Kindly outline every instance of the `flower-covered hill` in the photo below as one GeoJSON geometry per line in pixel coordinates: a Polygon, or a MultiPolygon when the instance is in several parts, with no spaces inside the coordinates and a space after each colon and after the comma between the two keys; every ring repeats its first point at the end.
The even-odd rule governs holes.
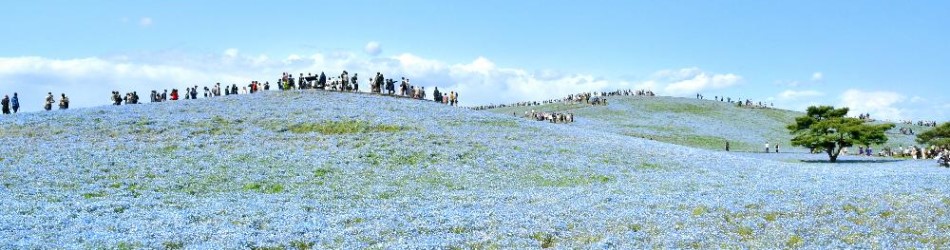
{"type": "MultiPolygon", "coordinates": [[[[635,137],[639,137],[676,144],[715,150],[724,150],[725,142],[729,140],[732,151],[762,151],[765,143],[775,146],[778,142],[785,150],[798,151],[805,150],[788,147],[791,136],[786,129],[787,125],[794,122],[794,118],[805,114],[801,112],[780,109],[739,107],[732,103],[698,99],[657,96],[610,96],[606,106],[577,103],[558,103],[535,106],[522,106],[491,109],[492,112],[514,116],[522,116],[529,111],[574,113],[576,122],[569,125],[635,137]]],[[[912,128],[916,132],[926,131],[931,128],[912,125],[899,124],[887,133],[890,141],[881,147],[891,147],[895,149],[915,145],[914,136],[901,134],[900,127],[912,128]]]]}
{"type": "Polygon", "coordinates": [[[59,248],[73,249],[102,248],[226,249],[243,248],[312,249],[339,248],[521,248],[554,247],[641,248],[646,246],[718,248],[732,246],[764,247],[937,247],[948,243],[950,172],[924,161],[864,162],[857,159],[838,165],[790,163],[783,158],[725,154],[668,144],[576,126],[563,126],[407,99],[316,91],[287,91],[173,102],[20,114],[0,118],[0,249],[59,248]]]}

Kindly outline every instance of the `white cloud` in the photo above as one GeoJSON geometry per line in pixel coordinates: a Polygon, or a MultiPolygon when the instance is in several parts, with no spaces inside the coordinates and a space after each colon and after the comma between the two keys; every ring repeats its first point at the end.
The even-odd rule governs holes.
{"type": "Polygon", "coordinates": [[[663,86],[664,93],[674,95],[689,95],[701,92],[705,90],[721,89],[738,84],[742,80],[741,76],[734,74],[714,74],[702,71],[698,68],[693,67],[676,70],[665,70],[657,72],[654,76],[656,82],[655,86],[663,86]]]}
{"type": "Polygon", "coordinates": [[[286,64],[290,64],[303,60],[303,57],[300,56],[295,54],[290,54],[283,62],[286,64]]]}
{"type": "Polygon", "coordinates": [[[786,90],[778,94],[778,100],[794,100],[802,98],[806,98],[822,96],[825,94],[822,92],[811,90],[796,91],[794,90],[786,90]]]}
{"type": "Polygon", "coordinates": [[[468,63],[450,63],[421,57],[406,53],[388,57],[365,57],[345,52],[321,53],[310,55],[291,55],[276,58],[266,55],[246,55],[239,53],[238,49],[232,48],[215,55],[196,55],[176,53],[129,55],[67,59],[57,59],[38,57],[28,57],[0,58],[0,83],[4,83],[4,92],[19,92],[25,111],[37,111],[40,106],[27,104],[32,102],[39,103],[46,92],[65,93],[72,99],[74,108],[107,105],[109,91],[131,92],[136,91],[141,95],[147,96],[150,91],[176,88],[181,89],[191,86],[210,86],[217,82],[224,84],[248,84],[251,80],[270,81],[278,78],[281,72],[318,74],[324,72],[332,77],[345,69],[352,73],[360,73],[362,86],[376,72],[381,72],[388,78],[411,77],[413,85],[424,86],[428,91],[437,86],[441,91],[460,91],[460,102],[464,105],[474,105],[557,98],[583,91],[594,91],[633,86],[631,83],[612,84],[605,79],[591,75],[561,73],[537,76],[536,72],[523,69],[499,67],[486,57],[478,57],[468,63]]]}
{"type": "Polygon", "coordinates": [[[224,51],[224,55],[228,57],[237,57],[239,53],[239,50],[235,48],[229,48],[224,51]]]}
{"type": "Polygon", "coordinates": [[[823,80],[823,73],[821,72],[814,72],[811,77],[811,80],[814,81],[819,81],[823,80]]]}
{"type": "Polygon", "coordinates": [[[880,91],[865,91],[854,89],[848,89],[841,96],[841,101],[840,106],[849,107],[850,111],[849,114],[855,116],[860,113],[869,113],[874,118],[892,120],[900,120],[904,119],[904,110],[894,106],[907,99],[902,95],[896,92],[880,91]]]}
{"type": "Polygon", "coordinates": [[[153,20],[149,17],[142,17],[139,22],[140,26],[144,27],[148,27],[152,25],[153,24],[153,20]]]}
{"type": "Polygon", "coordinates": [[[377,56],[381,54],[382,50],[380,43],[379,43],[375,41],[370,41],[372,42],[367,43],[364,48],[364,52],[372,56],[377,56]]]}

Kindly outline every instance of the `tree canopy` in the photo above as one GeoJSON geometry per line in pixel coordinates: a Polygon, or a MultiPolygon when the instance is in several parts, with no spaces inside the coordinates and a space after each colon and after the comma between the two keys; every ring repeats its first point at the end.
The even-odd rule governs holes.
{"type": "Polygon", "coordinates": [[[918,134],[916,140],[918,143],[937,146],[942,147],[950,146],[950,122],[946,122],[932,130],[922,133],[918,134]]]}
{"type": "Polygon", "coordinates": [[[870,124],[858,118],[846,117],[849,110],[847,107],[836,109],[831,106],[812,106],[808,108],[805,116],[797,117],[794,123],[786,127],[794,137],[791,141],[792,146],[801,146],[813,149],[821,149],[827,153],[831,162],[836,162],[838,156],[843,148],[855,145],[864,145],[881,144],[887,142],[886,131],[894,127],[894,124],[870,124]]]}

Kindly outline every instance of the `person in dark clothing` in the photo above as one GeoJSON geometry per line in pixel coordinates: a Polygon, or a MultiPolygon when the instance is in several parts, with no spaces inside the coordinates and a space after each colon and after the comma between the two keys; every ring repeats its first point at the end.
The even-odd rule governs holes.
{"type": "Polygon", "coordinates": [[[726,152],[730,151],[730,146],[729,141],[726,141],[725,150],[726,151],[728,151],[726,152]]]}
{"type": "Polygon", "coordinates": [[[386,86],[387,94],[390,95],[394,95],[395,93],[395,81],[391,79],[387,79],[386,82],[386,86]]]}
{"type": "Polygon", "coordinates": [[[319,78],[319,84],[318,88],[322,90],[326,88],[327,80],[327,78],[324,72],[321,72],[319,78]]]}
{"type": "Polygon", "coordinates": [[[52,105],[55,101],[53,96],[50,91],[45,101],[44,109],[47,111],[50,111],[52,107],[52,105]]]}
{"type": "Polygon", "coordinates": [[[69,105],[69,99],[65,96],[64,92],[61,96],[61,99],[59,104],[59,108],[63,110],[68,109],[69,105]]]}
{"type": "Polygon", "coordinates": [[[263,84],[263,88],[266,92],[267,89],[268,91],[270,87],[269,82],[265,82],[264,86],[263,84]]]}
{"type": "Polygon", "coordinates": [[[15,92],[13,97],[11,101],[13,113],[17,113],[18,110],[20,105],[19,106],[18,96],[16,92],[15,92]]]}
{"type": "Polygon", "coordinates": [[[119,91],[114,91],[112,92],[112,96],[111,98],[113,102],[113,105],[121,105],[122,101],[121,94],[120,96],[119,91]]]}
{"type": "Polygon", "coordinates": [[[9,97],[5,95],[3,99],[1,100],[0,101],[0,105],[2,105],[2,113],[5,114],[10,114],[10,110],[9,103],[10,105],[9,97]]]}
{"type": "Polygon", "coordinates": [[[358,92],[358,82],[357,84],[358,76],[357,78],[358,73],[354,73],[353,77],[351,79],[351,83],[355,92],[358,92]]]}
{"type": "Polygon", "coordinates": [[[235,95],[238,94],[238,86],[237,88],[236,84],[233,84],[231,89],[231,93],[235,95]]]}
{"type": "Polygon", "coordinates": [[[167,89],[164,89],[162,94],[161,95],[161,100],[162,102],[167,101],[167,91],[168,93],[167,89]]]}
{"type": "Polygon", "coordinates": [[[437,87],[435,87],[433,95],[434,97],[434,101],[438,103],[441,103],[442,99],[441,93],[439,91],[437,87]]]}

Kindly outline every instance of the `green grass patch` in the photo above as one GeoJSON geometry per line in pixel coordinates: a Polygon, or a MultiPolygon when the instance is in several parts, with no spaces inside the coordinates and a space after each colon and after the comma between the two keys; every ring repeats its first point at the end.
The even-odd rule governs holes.
{"type": "MultiPolygon", "coordinates": [[[[721,137],[702,135],[676,134],[678,135],[654,135],[638,133],[625,133],[625,135],[640,138],[645,138],[668,143],[692,147],[714,150],[724,150],[725,148],[726,139],[721,137]]],[[[748,143],[737,141],[730,141],[730,149],[734,151],[741,150],[748,150],[753,148],[748,143]]]]}
{"type": "Polygon", "coordinates": [[[847,204],[843,205],[841,209],[846,212],[851,212],[857,214],[857,215],[861,215],[865,213],[866,209],[861,208],[855,205],[848,203],[850,204],[847,204]]]}
{"type": "Polygon", "coordinates": [[[701,216],[708,212],[708,209],[704,206],[700,205],[692,209],[692,210],[691,214],[696,217],[701,216]]]}
{"type": "Polygon", "coordinates": [[[637,166],[637,169],[648,170],[659,170],[664,168],[661,165],[652,163],[642,163],[637,166]]]}
{"type": "Polygon", "coordinates": [[[789,239],[785,242],[785,246],[788,248],[797,248],[801,247],[804,243],[804,239],[801,237],[797,235],[793,235],[789,237],[789,239]]]}
{"type": "Polygon", "coordinates": [[[328,176],[336,172],[336,170],[332,168],[326,167],[321,167],[314,170],[314,177],[319,178],[323,178],[328,176]]]}
{"type": "Polygon", "coordinates": [[[400,155],[393,157],[393,163],[397,165],[404,166],[410,166],[418,164],[425,161],[425,154],[420,152],[414,152],[408,155],[400,155]]]}
{"type": "Polygon", "coordinates": [[[702,105],[687,103],[677,103],[655,102],[645,102],[642,107],[648,112],[661,112],[680,113],[700,115],[709,115],[715,112],[715,110],[718,108],[711,105],[702,105]]]}
{"type": "Polygon", "coordinates": [[[772,222],[776,221],[779,216],[779,213],[775,212],[769,212],[771,213],[767,213],[764,215],[764,219],[768,222],[772,222]]]}
{"type": "Polygon", "coordinates": [[[258,192],[266,194],[272,194],[279,193],[284,191],[283,185],[275,183],[269,183],[256,182],[252,183],[248,183],[243,186],[243,190],[247,191],[251,191],[258,192]]]}
{"type": "Polygon", "coordinates": [[[162,243],[163,248],[167,250],[173,250],[184,249],[184,245],[182,242],[176,241],[167,241],[162,243]]]}
{"type": "Polygon", "coordinates": [[[568,173],[564,175],[553,175],[531,174],[527,175],[528,182],[536,186],[547,187],[566,187],[583,186],[602,183],[608,183],[614,180],[614,177],[606,175],[590,173],[578,173],[568,173]]]}
{"type": "Polygon", "coordinates": [[[535,240],[539,243],[540,248],[551,248],[555,246],[556,240],[556,239],[553,234],[547,233],[537,232],[533,234],[532,233],[531,238],[535,240]]]}
{"type": "Polygon", "coordinates": [[[750,239],[754,237],[754,231],[751,227],[743,226],[739,226],[737,229],[737,233],[742,239],[746,240],[750,239]]]}
{"type": "Polygon", "coordinates": [[[303,123],[290,126],[287,130],[293,133],[310,133],[314,132],[329,135],[351,134],[366,133],[393,133],[408,130],[411,128],[406,127],[391,125],[373,124],[367,121],[353,120],[343,120],[341,121],[328,121],[316,123],[303,123]]]}
{"type": "Polygon", "coordinates": [[[90,199],[104,197],[106,196],[106,193],[101,191],[99,192],[86,193],[82,194],[82,197],[86,199],[90,199]]]}
{"type": "Polygon", "coordinates": [[[518,123],[516,121],[508,120],[478,120],[477,124],[489,126],[502,127],[509,127],[511,128],[518,127],[518,123]]]}
{"type": "Polygon", "coordinates": [[[210,120],[198,122],[190,124],[183,124],[183,126],[196,128],[197,130],[191,132],[191,135],[200,135],[205,134],[214,136],[235,134],[236,133],[243,133],[243,126],[241,126],[244,121],[239,119],[235,120],[228,120],[219,116],[213,116],[210,120]]]}

